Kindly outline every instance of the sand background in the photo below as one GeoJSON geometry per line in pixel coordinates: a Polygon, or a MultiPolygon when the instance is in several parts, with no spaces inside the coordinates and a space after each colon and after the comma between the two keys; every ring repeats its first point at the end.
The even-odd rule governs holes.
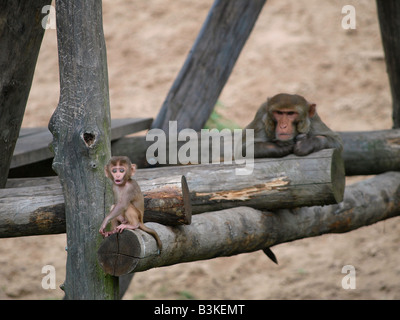
{"type": "MultiPolygon", "coordinates": [[[[224,106],[218,110],[226,117],[242,126],[250,122],[258,106],[268,97],[280,92],[299,93],[316,103],[321,118],[334,130],[345,131],[390,129],[392,125],[390,92],[376,11],[375,1],[369,0],[306,1],[268,0],[219,99],[224,106]],[[349,4],[356,8],[356,30],[342,29],[342,7],[349,4]]],[[[273,248],[280,265],[273,264],[260,252],[154,269],[135,275],[125,299],[400,299],[400,218],[394,218],[344,234],[326,235],[279,245],[273,248]],[[343,265],[353,265],[356,270],[356,290],[344,290],[340,284],[344,276],[341,272],[343,265]]],[[[183,63],[214,1],[176,0],[103,0],[103,14],[108,60],[111,113],[113,117],[155,117],[183,63]]],[[[58,287],[65,279],[66,235],[0,239],[0,299],[62,299],[63,293],[58,287]],[[56,268],[57,290],[45,290],[41,287],[42,267],[49,264],[56,268]]],[[[58,102],[59,93],[56,30],[48,29],[45,34],[23,123],[24,127],[46,126],[58,102]]]]}

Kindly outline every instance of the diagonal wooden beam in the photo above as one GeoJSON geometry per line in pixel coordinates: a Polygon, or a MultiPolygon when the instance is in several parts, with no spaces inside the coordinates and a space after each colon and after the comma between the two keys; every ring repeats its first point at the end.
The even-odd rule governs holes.
{"type": "Polygon", "coordinates": [[[213,5],[199,34],[178,76],[173,84],[157,117],[153,123],[152,128],[159,128],[168,133],[169,120],[177,120],[178,131],[185,128],[202,129],[208,119],[221,92],[230,75],[235,63],[251,32],[262,8],[267,0],[237,0],[233,1],[227,0],[216,0],[213,5]]]}

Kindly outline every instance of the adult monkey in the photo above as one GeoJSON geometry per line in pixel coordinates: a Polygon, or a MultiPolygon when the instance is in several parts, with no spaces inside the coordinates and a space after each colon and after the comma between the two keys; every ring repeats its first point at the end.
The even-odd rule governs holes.
{"type": "MultiPolygon", "coordinates": [[[[299,156],[304,156],[323,149],[332,148],[342,151],[342,143],[340,137],[326,126],[319,117],[316,111],[316,104],[308,102],[304,97],[294,94],[281,93],[270,98],[260,106],[253,120],[245,129],[254,129],[254,158],[282,157],[287,155],[293,153],[299,156]]],[[[268,246],[263,251],[273,262],[278,263],[274,254],[268,246]]],[[[243,150],[246,146],[245,136],[243,136],[242,145],[243,150]]]]}
{"type": "Polygon", "coordinates": [[[105,174],[113,183],[114,203],[111,208],[109,213],[105,218],[99,230],[100,233],[105,237],[117,232],[121,233],[125,229],[129,229],[133,230],[138,228],[152,235],[156,240],[159,252],[160,253],[162,248],[162,244],[156,231],[144,225],[143,221],[144,209],[144,197],[137,182],[132,177],[136,171],[136,165],[131,163],[130,158],[123,156],[114,156],[104,168],[105,174]],[[111,231],[105,231],[106,227],[111,220],[111,231]]]}
{"type": "Polygon", "coordinates": [[[270,98],[260,106],[253,120],[245,129],[254,129],[254,158],[282,157],[287,155],[293,153],[299,156],[304,156],[323,149],[334,148],[342,151],[342,143],[340,137],[326,126],[319,117],[316,111],[316,105],[307,101],[303,96],[281,93],[270,98]]]}

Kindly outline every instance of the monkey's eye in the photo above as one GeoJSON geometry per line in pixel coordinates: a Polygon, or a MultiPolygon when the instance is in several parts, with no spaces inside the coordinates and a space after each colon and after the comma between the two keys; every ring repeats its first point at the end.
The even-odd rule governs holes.
{"type": "Polygon", "coordinates": [[[295,115],[297,113],[293,111],[291,111],[287,113],[289,116],[295,115]]]}
{"type": "Polygon", "coordinates": [[[117,173],[117,169],[112,169],[112,173],[117,173]]]}
{"type": "Polygon", "coordinates": [[[120,173],[124,173],[125,171],[125,169],[120,169],[120,173]]]}

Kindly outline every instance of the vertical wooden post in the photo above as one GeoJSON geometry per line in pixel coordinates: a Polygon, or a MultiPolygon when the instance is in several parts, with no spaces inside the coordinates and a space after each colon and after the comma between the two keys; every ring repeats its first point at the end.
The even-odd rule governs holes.
{"type": "Polygon", "coordinates": [[[103,168],[111,153],[110,140],[110,117],[106,52],[102,21],[102,1],[94,0],[56,0],[57,29],[60,76],[60,98],[58,106],[49,123],[49,128],[53,135],[53,148],[55,155],[53,162],[53,168],[59,176],[63,189],[65,204],[68,255],[64,289],[67,299],[118,299],[118,278],[106,276],[97,262],[97,249],[102,239],[98,231],[111,200],[106,195],[111,193],[105,179],[103,168]]]}
{"type": "Polygon", "coordinates": [[[195,43],[178,76],[173,84],[157,117],[152,124],[152,128],[159,128],[168,133],[169,121],[176,119],[178,132],[185,128],[192,128],[198,131],[203,128],[205,123],[208,119],[223,88],[231,73],[237,59],[252,30],[260,12],[267,0],[237,0],[233,1],[227,0],[216,0],[197,38],[195,43]]]}
{"type": "Polygon", "coordinates": [[[30,92],[33,76],[40,47],[44,32],[41,22],[45,15],[41,13],[44,6],[50,4],[52,0],[34,0],[30,1],[22,0],[2,0],[0,4],[0,100],[0,188],[4,187],[6,183],[12,157],[22,122],[27,100],[30,92]]]}
{"type": "Polygon", "coordinates": [[[400,2],[397,0],[377,0],[377,6],[381,32],[382,41],[383,45],[390,84],[393,104],[393,128],[400,128],[400,49],[400,2]]]}

